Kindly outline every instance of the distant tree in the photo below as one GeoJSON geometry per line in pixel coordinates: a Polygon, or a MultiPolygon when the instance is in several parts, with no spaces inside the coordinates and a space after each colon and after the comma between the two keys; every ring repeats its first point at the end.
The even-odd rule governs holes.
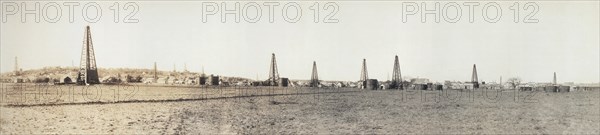
{"type": "Polygon", "coordinates": [[[52,81],[52,83],[59,83],[60,81],[61,80],[57,78],[53,78],[52,81]]]}
{"type": "Polygon", "coordinates": [[[512,77],[514,78],[509,78],[507,81],[508,85],[509,83],[513,89],[516,89],[517,86],[520,85],[522,80],[521,79],[517,77],[512,77]]]}
{"type": "Polygon", "coordinates": [[[444,84],[448,89],[452,88],[453,86],[451,82],[449,81],[445,81],[444,84]]]}
{"type": "Polygon", "coordinates": [[[121,83],[121,79],[120,78],[114,77],[110,76],[112,77],[109,77],[105,80],[102,81],[105,83],[121,83]]]}
{"type": "Polygon", "coordinates": [[[139,75],[135,78],[135,82],[142,82],[143,77],[139,75]]]}
{"type": "Polygon", "coordinates": [[[128,82],[134,82],[134,80],[133,76],[129,75],[127,75],[125,76],[126,80],[125,78],[126,82],[130,83],[128,82]]]}
{"type": "Polygon", "coordinates": [[[36,83],[46,83],[50,82],[50,78],[44,77],[37,77],[39,78],[35,78],[33,82],[36,83]]]}

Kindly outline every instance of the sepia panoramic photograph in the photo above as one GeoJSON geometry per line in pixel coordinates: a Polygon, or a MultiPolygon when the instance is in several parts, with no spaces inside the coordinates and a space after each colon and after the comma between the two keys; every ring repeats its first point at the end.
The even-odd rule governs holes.
{"type": "Polygon", "coordinates": [[[503,0],[499,1],[405,0],[264,1],[246,0],[199,1],[193,0],[142,0],[132,1],[110,0],[1,0],[0,8],[0,134],[367,134],[600,134],[600,0],[551,0],[533,1],[503,0]]]}

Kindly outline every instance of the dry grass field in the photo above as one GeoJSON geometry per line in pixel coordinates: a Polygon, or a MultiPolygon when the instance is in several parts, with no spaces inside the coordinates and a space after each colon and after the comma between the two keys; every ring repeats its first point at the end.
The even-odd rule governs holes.
{"type": "Polygon", "coordinates": [[[149,86],[142,85],[128,86],[116,86],[98,85],[84,90],[84,86],[52,86],[48,88],[36,88],[30,85],[16,87],[8,84],[2,84],[2,105],[0,109],[0,134],[37,134],[46,133],[69,134],[89,134],[98,133],[121,134],[318,134],[384,134],[397,133],[420,134],[490,134],[494,133],[507,134],[600,134],[600,91],[579,91],[567,93],[526,92],[486,90],[474,90],[416,91],[412,90],[396,91],[370,91],[354,89],[330,89],[254,87],[244,88],[212,88],[149,86]]]}

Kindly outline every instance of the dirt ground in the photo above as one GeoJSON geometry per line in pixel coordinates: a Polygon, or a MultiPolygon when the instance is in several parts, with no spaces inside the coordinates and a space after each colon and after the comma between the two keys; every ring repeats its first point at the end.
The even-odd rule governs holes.
{"type": "Polygon", "coordinates": [[[525,92],[486,90],[474,90],[417,91],[413,90],[395,91],[372,91],[353,89],[329,89],[291,88],[287,89],[273,88],[250,88],[240,89],[222,88],[204,89],[189,87],[138,86],[133,95],[130,89],[111,90],[104,86],[102,91],[80,92],[80,86],[71,89],[64,86],[59,90],[20,90],[25,92],[16,92],[10,87],[3,86],[2,95],[2,105],[0,109],[0,134],[45,134],[50,133],[67,134],[91,134],[98,133],[121,134],[342,134],[387,134],[396,133],[419,134],[600,134],[600,91],[578,91],[566,93],[525,92]]]}

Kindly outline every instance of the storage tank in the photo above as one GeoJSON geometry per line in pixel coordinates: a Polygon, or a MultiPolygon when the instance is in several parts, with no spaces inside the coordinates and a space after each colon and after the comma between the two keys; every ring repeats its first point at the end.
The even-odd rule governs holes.
{"type": "Polygon", "coordinates": [[[205,85],[207,80],[207,77],[202,76],[200,77],[199,78],[199,85],[205,85]]]}
{"type": "Polygon", "coordinates": [[[210,79],[211,83],[209,84],[214,85],[219,85],[219,76],[211,76],[210,79]]]}
{"type": "Polygon", "coordinates": [[[425,90],[434,90],[433,83],[427,83],[427,89],[425,90]]]}
{"type": "Polygon", "coordinates": [[[544,91],[549,92],[558,92],[558,90],[557,86],[546,86],[545,88],[544,86],[544,91]]]}
{"type": "Polygon", "coordinates": [[[289,83],[289,79],[287,78],[280,78],[279,82],[279,86],[282,87],[287,87],[289,83]]]}
{"type": "Polygon", "coordinates": [[[559,86],[558,88],[558,92],[570,92],[570,86],[559,86]]]}
{"type": "Polygon", "coordinates": [[[437,84],[435,84],[433,89],[436,90],[443,90],[443,85],[437,84]]]}
{"type": "Polygon", "coordinates": [[[427,90],[428,89],[427,84],[414,84],[415,87],[413,88],[416,90],[427,90]]]}
{"type": "Polygon", "coordinates": [[[377,90],[378,86],[379,86],[378,81],[377,79],[368,79],[366,82],[366,87],[364,87],[368,90],[377,90]]]}

